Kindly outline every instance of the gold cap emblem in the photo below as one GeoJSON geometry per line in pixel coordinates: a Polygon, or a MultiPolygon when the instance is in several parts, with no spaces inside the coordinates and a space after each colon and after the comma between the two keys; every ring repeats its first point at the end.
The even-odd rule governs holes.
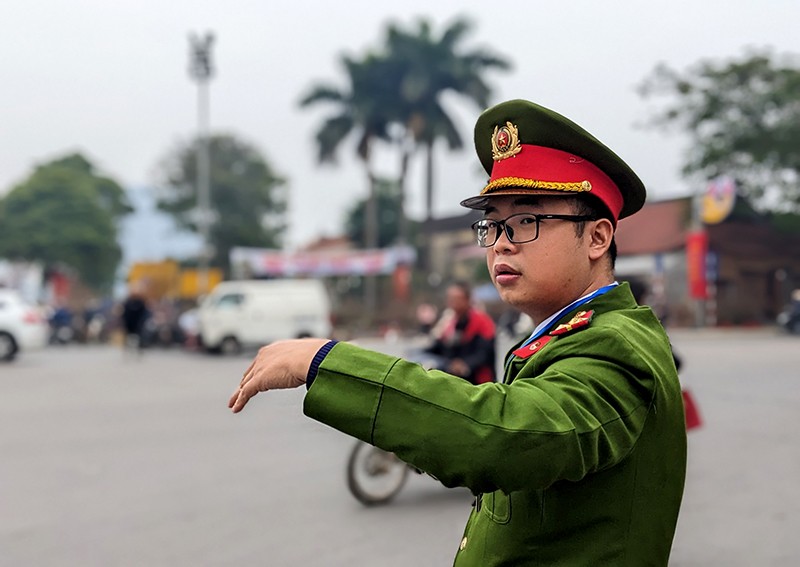
{"type": "Polygon", "coordinates": [[[508,120],[504,126],[495,126],[492,136],[492,156],[495,161],[499,161],[518,154],[521,150],[521,146],[519,142],[518,131],[517,127],[508,120]]]}

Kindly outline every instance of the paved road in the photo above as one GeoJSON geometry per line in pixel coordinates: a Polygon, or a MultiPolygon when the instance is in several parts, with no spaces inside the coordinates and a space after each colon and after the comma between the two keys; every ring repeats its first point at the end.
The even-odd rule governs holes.
{"type": "MultiPolygon", "coordinates": [[[[186,566],[211,565],[330,566],[437,566],[450,564],[470,507],[470,495],[464,490],[448,491],[426,476],[415,476],[389,507],[365,509],[345,490],[344,469],[351,439],[301,416],[302,391],[260,395],[242,415],[232,417],[225,405],[249,358],[226,359],[181,352],[149,352],[140,360],[124,357],[115,348],[72,347],[31,354],[0,368],[0,566],[186,566]]],[[[684,377],[701,404],[707,426],[691,434],[689,478],[671,565],[800,565],[800,488],[800,446],[794,436],[800,422],[800,340],[764,332],[682,332],[673,333],[673,342],[685,361],[684,377]]],[[[372,343],[387,351],[400,351],[404,345],[372,343]]]]}
{"type": "Polygon", "coordinates": [[[689,461],[687,485],[671,564],[683,566],[800,566],[800,403],[800,338],[781,335],[771,331],[741,332],[684,332],[672,334],[674,346],[684,360],[682,378],[699,400],[705,421],[703,428],[689,434],[689,461]]]}

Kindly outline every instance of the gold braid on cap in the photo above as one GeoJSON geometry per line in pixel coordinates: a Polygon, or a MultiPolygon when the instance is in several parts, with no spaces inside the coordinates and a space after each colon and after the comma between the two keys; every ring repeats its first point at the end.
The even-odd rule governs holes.
{"type": "Polygon", "coordinates": [[[535,180],[517,177],[503,177],[490,182],[481,192],[481,195],[488,193],[496,189],[510,187],[514,187],[560,191],[571,192],[587,192],[592,190],[591,183],[587,180],[580,182],[551,182],[535,180]]]}

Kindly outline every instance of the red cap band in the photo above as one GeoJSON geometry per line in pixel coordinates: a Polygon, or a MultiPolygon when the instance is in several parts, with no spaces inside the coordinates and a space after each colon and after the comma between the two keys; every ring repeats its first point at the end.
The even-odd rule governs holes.
{"type": "Polygon", "coordinates": [[[618,187],[603,171],[590,162],[576,155],[551,148],[533,145],[521,144],[521,150],[515,155],[496,161],[493,166],[490,181],[480,194],[483,196],[512,193],[506,189],[516,188],[521,189],[518,193],[546,194],[556,192],[567,194],[587,192],[601,200],[608,208],[616,221],[623,206],[623,197],[618,187]]]}

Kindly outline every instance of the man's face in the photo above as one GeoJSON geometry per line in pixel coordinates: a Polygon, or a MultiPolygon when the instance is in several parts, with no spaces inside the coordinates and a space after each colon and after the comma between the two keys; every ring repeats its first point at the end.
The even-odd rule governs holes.
{"type": "MultiPolygon", "coordinates": [[[[520,244],[511,243],[504,231],[495,244],[487,249],[487,265],[493,281],[503,301],[531,316],[537,323],[584,294],[592,284],[588,247],[588,226],[582,237],[577,236],[574,222],[550,219],[540,221],[538,238],[534,241],[520,244]]],[[[539,196],[522,197],[512,196],[499,196],[491,200],[491,207],[485,211],[485,218],[499,221],[517,213],[546,214],[575,214],[573,201],[559,197],[539,196]]]]}
{"type": "Polygon", "coordinates": [[[449,287],[446,292],[446,305],[458,315],[462,315],[469,311],[470,305],[470,299],[463,289],[458,286],[454,285],[449,287]]]}

